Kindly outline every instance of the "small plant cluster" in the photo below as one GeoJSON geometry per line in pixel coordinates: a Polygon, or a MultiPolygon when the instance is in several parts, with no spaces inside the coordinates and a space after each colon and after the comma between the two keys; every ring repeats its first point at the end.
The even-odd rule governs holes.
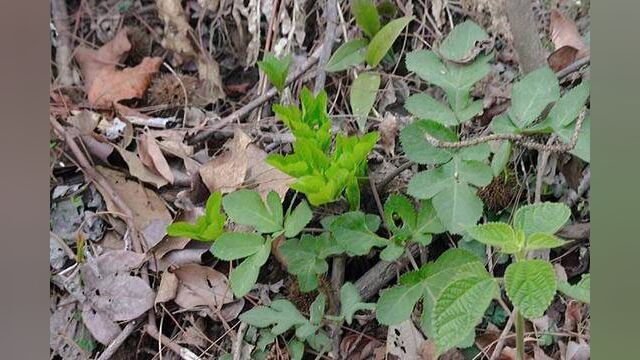
{"type": "MultiPolygon", "coordinates": [[[[168,227],[168,234],[212,242],[211,253],[220,260],[238,262],[229,275],[233,294],[240,298],[251,291],[271,253],[277,252],[303,292],[320,291],[306,316],[288,300],[280,298],[242,313],[240,320],[260,330],[256,351],[263,352],[268,344],[291,329],[294,335],[287,344],[292,359],[301,359],[306,344],[319,353],[327,352],[331,343],[322,326],[350,322],[359,310],[374,311],[380,324],[394,325],[410,318],[418,301],[422,301],[420,323],[423,331],[436,343],[438,354],[454,347],[471,347],[475,338],[475,329],[503,288],[514,309],[518,359],[524,359],[524,320],[542,317],[558,291],[578,300],[589,303],[589,274],[575,285],[557,279],[551,262],[530,258],[533,251],[561,247],[566,242],[554,235],[569,219],[572,211],[564,204],[546,202],[522,206],[512,214],[513,222],[480,222],[485,205],[476,193],[503,172],[510,159],[512,144],[508,136],[494,150],[484,141],[465,146],[438,146],[434,141],[459,144],[461,126],[483,111],[483,99],[472,99],[471,89],[490,72],[493,55],[488,34],[470,20],[456,26],[436,48],[408,53],[405,66],[421,79],[444,90],[444,103],[425,93],[411,95],[404,106],[415,118],[399,135],[407,159],[427,167],[410,180],[406,194],[392,194],[386,199],[380,216],[361,212],[359,180],[367,175],[367,158],[379,138],[377,131],[355,136],[332,135],[332,122],[326,110],[327,95],[323,90],[315,96],[305,87],[300,94],[300,105],[273,105],[273,111],[295,137],[290,155],[271,154],[265,161],[296,179],[291,187],[306,197],[284,210],[281,198],[273,191],[263,199],[258,192],[244,189],[224,195],[214,192],[206,203],[206,213],[193,224],[178,222],[168,227]],[[429,246],[434,235],[446,233],[462,235],[466,240],[497,249],[507,261],[511,257],[503,278],[495,278],[485,267],[484,259],[463,248],[451,248],[434,260],[400,276],[398,285],[382,290],[376,304],[363,302],[354,284],[345,283],[340,292],[341,314],[325,315],[326,296],[318,281],[329,271],[329,259],[336,255],[365,256],[377,248],[381,260],[394,261],[404,254],[411,243],[429,246]],[[313,208],[337,201],[344,196],[351,206],[350,211],[314,219],[323,227],[312,232],[304,230],[314,221],[313,208]],[[227,219],[252,231],[224,231],[227,219]]],[[[576,145],[570,151],[589,162],[589,121],[577,122],[589,96],[589,83],[583,82],[561,96],[557,77],[546,67],[527,74],[513,86],[510,110],[492,120],[490,127],[495,134],[555,134],[563,143],[576,145]]],[[[366,38],[348,41],[337,49],[326,67],[329,71],[341,71],[365,62],[375,68],[388,53],[396,39],[412,18],[395,19],[382,26],[377,8],[368,0],[354,0],[351,10],[366,38]]],[[[362,99],[373,90],[373,100],[381,79],[379,73],[361,72],[352,86],[352,104],[359,104],[352,109],[356,118],[367,116],[375,101],[362,99]]],[[[290,60],[268,56],[260,66],[280,92],[284,87],[290,60]]],[[[365,123],[358,120],[363,132],[365,123]]]]}

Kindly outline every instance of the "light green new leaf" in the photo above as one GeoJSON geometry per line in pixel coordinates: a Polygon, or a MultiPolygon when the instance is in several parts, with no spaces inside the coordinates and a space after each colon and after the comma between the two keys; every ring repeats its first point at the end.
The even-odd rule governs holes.
{"type": "Polygon", "coordinates": [[[367,118],[375,102],[378,89],[380,85],[380,74],[373,72],[366,72],[360,74],[354,81],[350,90],[350,104],[360,130],[364,133],[367,118]]]}
{"type": "Polygon", "coordinates": [[[434,311],[435,339],[438,352],[442,353],[464,341],[467,336],[481,320],[492,299],[498,295],[499,289],[496,282],[493,278],[483,276],[460,279],[453,282],[445,288],[437,299],[434,311]]]}
{"type": "Polygon", "coordinates": [[[232,232],[234,233],[223,233],[220,237],[214,244],[211,249],[213,255],[222,260],[228,261],[243,258],[252,255],[259,251],[264,243],[264,240],[262,236],[252,233],[232,232]]]}
{"type": "Polygon", "coordinates": [[[512,145],[510,141],[504,140],[500,145],[498,149],[495,153],[491,161],[491,166],[494,176],[498,176],[505,168],[509,161],[511,154],[512,145]]]}
{"type": "Polygon", "coordinates": [[[447,229],[452,233],[459,234],[467,227],[475,225],[482,215],[483,207],[482,200],[476,195],[476,191],[465,183],[462,183],[451,180],[450,184],[432,198],[433,205],[439,217],[447,229]]]}
{"type": "Polygon", "coordinates": [[[229,279],[232,290],[235,296],[239,298],[247,294],[254,286],[257,280],[261,266],[267,262],[271,248],[271,240],[267,240],[262,246],[259,251],[248,257],[230,273],[229,279]]]}
{"type": "Polygon", "coordinates": [[[177,237],[185,237],[200,241],[214,241],[223,233],[226,220],[226,215],[221,210],[222,193],[218,192],[214,192],[207,200],[205,207],[205,215],[198,217],[195,224],[180,221],[170,224],[167,228],[167,235],[177,237]]]}
{"type": "Polygon", "coordinates": [[[553,299],[556,291],[556,279],[553,267],[549,262],[542,260],[522,260],[508,266],[504,274],[506,292],[510,300],[518,309],[523,316],[529,319],[535,319],[543,316],[553,299]]]}
{"type": "Polygon", "coordinates": [[[367,41],[363,39],[355,39],[344,43],[336,50],[327,63],[325,70],[329,72],[336,72],[344,70],[361,63],[365,60],[365,57],[367,45],[367,41]]]}
{"type": "Polygon", "coordinates": [[[340,299],[341,315],[349,325],[352,323],[352,320],[355,313],[360,310],[375,310],[375,303],[363,303],[358,291],[354,284],[350,282],[346,282],[340,290],[340,299]]]}
{"type": "Polygon", "coordinates": [[[558,81],[553,71],[548,67],[543,67],[528,74],[513,86],[511,100],[511,107],[509,111],[509,116],[513,123],[522,129],[533,123],[546,107],[551,102],[558,100],[560,93],[558,81]]]}
{"type": "Polygon", "coordinates": [[[311,210],[307,202],[303,200],[292,212],[285,220],[284,223],[285,236],[288,238],[294,237],[300,233],[311,220],[313,215],[311,210]]]}
{"type": "Polygon", "coordinates": [[[487,245],[489,245],[500,248],[503,253],[512,254],[518,252],[520,249],[516,238],[516,234],[513,228],[509,224],[498,222],[492,222],[472,227],[467,231],[470,236],[476,240],[487,245]]]}
{"type": "Polygon", "coordinates": [[[544,249],[548,249],[558,247],[563,245],[567,242],[551,234],[545,233],[534,233],[527,238],[526,241],[525,249],[529,251],[531,250],[544,249]]]}
{"type": "Polygon", "coordinates": [[[396,19],[391,21],[376,33],[368,46],[365,58],[369,66],[376,67],[392,46],[397,37],[398,37],[404,28],[413,20],[413,16],[409,16],[396,19]]]}
{"type": "Polygon", "coordinates": [[[399,286],[388,288],[382,291],[376,306],[376,317],[381,324],[386,325],[392,325],[397,324],[409,318],[412,311],[416,303],[422,295],[424,287],[422,283],[418,283],[413,285],[399,286]]]}
{"type": "Polygon", "coordinates": [[[330,229],[337,243],[351,256],[360,256],[368,254],[372,247],[381,247],[387,245],[387,241],[373,233],[367,225],[365,214],[358,211],[354,211],[343,214],[336,218],[330,225],[330,229]]]}
{"type": "Polygon", "coordinates": [[[570,90],[563,96],[559,99],[550,111],[545,121],[547,123],[553,128],[557,130],[567,126],[575,120],[584,106],[589,96],[590,89],[588,82],[584,82],[570,90]]]}
{"type": "Polygon", "coordinates": [[[290,54],[287,55],[281,59],[278,59],[273,53],[267,53],[262,61],[258,61],[258,67],[264,72],[271,83],[281,92],[284,88],[289,68],[292,63],[292,58],[290,54]]]}
{"type": "Polygon", "coordinates": [[[455,133],[441,124],[430,120],[418,120],[403,128],[400,134],[400,140],[405,153],[410,160],[422,164],[427,164],[432,165],[444,163],[450,160],[453,155],[453,151],[445,149],[439,149],[432,145],[425,137],[425,133],[429,133],[433,137],[442,141],[457,141],[458,139],[455,133]]]}
{"type": "Polygon", "coordinates": [[[351,11],[355,19],[357,24],[364,33],[371,38],[377,34],[381,27],[378,11],[372,0],[351,0],[351,11]]]}
{"type": "Polygon", "coordinates": [[[589,304],[590,302],[590,275],[588,272],[587,274],[583,274],[581,280],[577,284],[573,285],[570,284],[566,281],[559,281],[557,284],[558,290],[570,297],[582,302],[589,304]]]}
{"type": "Polygon", "coordinates": [[[476,43],[488,39],[487,33],[476,24],[469,20],[455,26],[454,28],[442,42],[439,48],[439,53],[445,58],[452,61],[461,61],[468,60],[472,52],[476,45],[476,43]]]}
{"type": "MultiPolygon", "coordinates": [[[[577,141],[575,147],[569,152],[578,157],[587,162],[590,162],[590,125],[591,123],[590,116],[586,116],[583,122],[583,124],[579,132],[577,141]]],[[[574,123],[564,128],[560,129],[556,131],[561,141],[566,144],[569,144],[573,135],[575,131],[575,121],[574,123]]]]}
{"type": "MultiPolygon", "coordinates": [[[[263,202],[258,192],[252,190],[242,189],[226,195],[223,199],[223,205],[226,212],[232,220],[238,224],[252,226],[260,233],[272,233],[282,230],[282,208],[279,204],[280,211],[272,202],[277,196],[276,192],[271,192],[275,195],[268,195],[269,208],[263,202]]],[[[277,201],[279,203],[279,197],[277,201]]]]}
{"type": "Polygon", "coordinates": [[[412,114],[420,119],[432,120],[446,126],[450,126],[459,125],[456,116],[450,108],[425,93],[419,93],[410,96],[406,101],[405,108],[412,114]]]}
{"type": "Polygon", "coordinates": [[[544,202],[520,207],[515,213],[513,222],[514,228],[523,230],[527,237],[535,233],[544,233],[553,234],[559,230],[567,221],[571,214],[570,210],[564,203],[558,203],[544,202]]]}
{"type": "Polygon", "coordinates": [[[278,299],[273,301],[269,307],[265,306],[257,306],[239,316],[241,321],[253,326],[260,328],[268,327],[274,325],[270,332],[275,335],[280,335],[292,327],[306,324],[308,321],[289,300],[278,299]]]}

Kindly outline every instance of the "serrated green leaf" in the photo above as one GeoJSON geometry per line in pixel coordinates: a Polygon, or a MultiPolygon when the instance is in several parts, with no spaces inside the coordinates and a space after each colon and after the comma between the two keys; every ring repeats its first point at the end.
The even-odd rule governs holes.
{"type": "Polygon", "coordinates": [[[336,218],[331,224],[330,229],[337,243],[351,256],[360,256],[368,254],[372,247],[381,247],[387,245],[387,240],[383,239],[372,232],[367,225],[365,214],[358,211],[354,211],[343,214],[336,218]]]}
{"type": "Polygon", "coordinates": [[[459,124],[456,116],[450,108],[428,95],[423,93],[413,94],[406,100],[405,107],[409,112],[420,119],[432,120],[446,126],[453,126],[459,124]]]}
{"type": "Polygon", "coordinates": [[[512,254],[517,253],[520,249],[516,238],[516,234],[513,228],[506,223],[494,222],[475,226],[467,230],[468,234],[473,238],[478,241],[485,244],[500,248],[503,253],[512,254]]]}
{"type": "Polygon", "coordinates": [[[292,58],[290,54],[288,54],[281,59],[277,58],[273,53],[267,53],[262,61],[258,61],[258,66],[267,76],[269,80],[281,93],[284,88],[289,68],[292,62],[292,58]]]}
{"type": "Polygon", "coordinates": [[[571,214],[571,210],[563,203],[558,203],[544,202],[520,207],[515,213],[513,222],[514,228],[523,230],[527,237],[535,233],[544,233],[553,234],[559,230],[568,220],[571,214]]]}
{"type": "Polygon", "coordinates": [[[549,113],[546,120],[551,127],[555,129],[560,129],[567,126],[575,120],[584,106],[589,96],[589,92],[590,90],[588,82],[584,82],[570,90],[558,100],[549,113]]]}
{"type": "Polygon", "coordinates": [[[489,277],[470,277],[454,281],[444,288],[436,301],[434,312],[435,338],[438,352],[442,353],[462,342],[481,320],[492,299],[497,295],[499,290],[496,281],[489,277]]]}
{"type": "Polygon", "coordinates": [[[450,160],[453,155],[453,151],[446,149],[439,149],[434,146],[425,138],[424,134],[428,133],[437,139],[444,141],[458,141],[457,137],[453,131],[434,121],[426,120],[418,120],[407,126],[400,132],[400,140],[405,153],[410,160],[422,164],[427,164],[432,165],[444,163],[450,160]]]}
{"type": "Polygon", "coordinates": [[[222,260],[228,261],[243,258],[252,255],[259,251],[264,243],[264,240],[262,236],[252,233],[232,232],[234,233],[223,233],[220,237],[213,245],[211,249],[213,255],[222,260]]]}
{"type": "Polygon", "coordinates": [[[279,250],[286,262],[287,266],[287,271],[298,276],[300,284],[301,291],[306,292],[314,290],[317,286],[317,275],[328,271],[328,264],[321,256],[322,247],[328,242],[322,240],[329,237],[316,237],[305,234],[299,239],[293,239],[285,241],[280,247],[279,250]]]}
{"type": "MultiPolygon", "coordinates": [[[[587,162],[590,162],[590,125],[591,123],[590,116],[586,116],[581,127],[575,147],[569,152],[587,162]]],[[[561,141],[566,144],[569,144],[573,135],[575,131],[575,122],[564,128],[560,129],[556,131],[561,141]]]]}
{"type": "Polygon", "coordinates": [[[475,225],[482,215],[483,208],[483,204],[481,200],[476,194],[475,190],[465,183],[451,181],[449,185],[445,187],[438,193],[434,196],[432,201],[439,217],[447,229],[452,233],[459,234],[467,227],[475,225]]]}
{"type": "Polygon", "coordinates": [[[364,33],[371,38],[377,34],[381,27],[378,11],[372,0],[351,0],[351,11],[355,19],[357,24],[364,33]]]}
{"type": "Polygon", "coordinates": [[[551,102],[558,100],[560,93],[558,81],[553,71],[548,67],[544,67],[531,72],[518,82],[513,85],[511,100],[511,107],[508,114],[515,125],[522,129],[533,123],[546,107],[551,102]]]}
{"type": "Polygon", "coordinates": [[[273,335],[280,335],[292,327],[306,324],[308,321],[297,309],[290,301],[282,299],[273,300],[269,307],[265,306],[257,306],[239,316],[241,321],[253,326],[260,328],[268,327],[274,325],[271,331],[273,335]]]}
{"type": "Polygon", "coordinates": [[[259,250],[259,251],[248,257],[230,273],[229,279],[232,290],[236,297],[242,297],[248,293],[254,286],[257,280],[261,266],[265,264],[269,256],[271,248],[271,240],[265,242],[259,250]]]}
{"type": "Polygon", "coordinates": [[[284,225],[285,235],[287,238],[291,238],[297,236],[305,227],[311,220],[313,215],[311,210],[307,202],[303,200],[292,212],[285,220],[284,225]]]}
{"type": "Polygon", "coordinates": [[[494,177],[499,175],[506,167],[509,161],[511,154],[512,145],[510,141],[504,140],[500,145],[498,149],[494,155],[491,162],[491,166],[494,177]]]}
{"type": "Polygon", "coordinates": [[[376,305],[376,317],[381,324],[386,325],[392,325],[397,324],[409,318],[412,311],[415,305],[422,295],[423,289],[423,285],[419,283],[411,286],[398,286],[386,289],[381,292],[380,297],[376,305]]]}
{"type": "Polygon", "coordinates": [[[361,63],[365,60],[366,49],[367,47],[367,41],[363,39],[354,39],[344,43],[336,50],[327,63],[325,70],[329,72],[336,72],[344,70],[361,63]]]}
{"type": "Polygon", "coordinates": [[[439,53],[445,58],[452,61],[459,61],[468,60],[470,54],[476,46],[476,43],[488,39],[486,32],[473,22],[468,20],[460,24],[456,25],[443,41],[439,48],[439,53]]]}
{"type": "Polygon", "coordinates": [[[484,106],[483,100],[478,100],[472,102],[464,108],[455,112],[457,118],[459,123],[462,124],[470,120],[477,115],[483,112],[484,106]]]}
{"type": "Polygon", "coordinates": [[[535,319],[543,316],[553,299],[556,291],[556,279],[553,267],[549,262],[542,260],[522,260],[508,266],[504,274],[506,292],[509,298],[523,316],[529,319],[535,319]]]}
{"type": "Polygon", "coordinates": [[[558,290],[570,297],[582,302],[589,304],[590,302],[590,275],[588,272],[587,274],[583,274],[581,280],[577,284],[573,285],[570,284],[566,281],[558,281],[557,286],[558,290]]]}
{"type": "Polygon", "coordinates": [[[224,209],[231,219],[238,224],[252,226],[259,232],[264,233],[270,233],[282,230],[282,207],[279,205],[281,211],[277,212],[277,206],[272,202],[274,199],[272,195],[268,195],[273,199],[269,203],[269,208],[263,202],[258,192],[251,190],[242,189],[226,195],[222,201],[224,209]]]}
{"type": "Polygon", "coordinates": [[[441,166],[437,168],[420,172],[411,179],[408,185],[407,193],[418,199],[430,199],[450,185],[452,181],[453,172],[451,172],[452,167],[441,166]]]}
{"type": "Polygon", "coordinates": [[[376,67],[392,46],[396,39],[407,25],[413,20],[413,16],[408,16],[392,20],[375,34],[368,46],[365,58],[369,66],[376,67]]]}
{"type": "Polygon", "coordinates": [[[551,234],[545,233],[534,233],[527,238],[525,248],[528,251],[540,249],[548,249],[557,247],[562,246],[567,242],[551,234]]]}
{"type": "Polygon", "coordinates": [[[341,315],[349,325],[352,323],[352,320],[355,313],[360,310],[375,310],[375,303],[364,303],[361,298],[355,285],[350,282],[346,282],[340,289],[340,303],[341,315]]]}
{"type": "Polygon", "coordinates": [[[373,72],[366,72],[360,74],[354,81],[350,90],[350,103],[353,114],[356,118],[359,129],[364,133],[367,118],[375,102],[378,89],[380,85],[380,74],[373,72]]]}

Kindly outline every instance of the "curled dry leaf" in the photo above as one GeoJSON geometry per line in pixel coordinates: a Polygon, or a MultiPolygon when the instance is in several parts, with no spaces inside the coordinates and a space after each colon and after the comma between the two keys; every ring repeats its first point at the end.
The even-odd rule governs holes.
{"type": "Polygon", "coordinates": [[[157,0],[156,3],[159,16],[164,23],[164,36],[161,43],[162,46],[173,51],[179,55],[189,57],[195,56],[195,51],[190,39],[189,34],[191,28],[188,22],[187,16],[181,4],[181,0],[157,0]]]}
{"type": "Polygon", "coordinates": [[[164,271],[161,277],[161,281],[159,286],[154,304],[163,303],[174,299],[177,293],[179,282],[177,276],[173,273],[169,271],[164,271]]]}
{"type": "Polygon", "coordinates": [[[108,345],[118,336],[121,330],[120,326],[109,318],[107,315],[100,311],[96,311],[89,304],[85,303],[82,310],[82,318],[85,325],[95,339],[104,345],[108,345]]]}
{"type": "Polygon", "coordinates": [[[174,300],[176,304],[185,309],[193,309],[200,306],[207,306],[213,310],[218,311],[222,305],[229,303],[233,301],[233,297],[227,277],[223,274],[209,267],[203,266],[196,264],[189,264],[180,267],[173,272],[179,280],[179,286],[174,300]]]}
{"type": "Polygon", "coordinates": [[[122,100],[142,97],[151,82],[151,78],[159,69],[163,59],[157,57],[151,58],[144,58],[138,66],[118,70],[116,66],[121,62],[131,48],[131,45],[127,37],[127,28],[122,28],[112,40],[97,50],[90,49],[82,46],[77,49],[75,57],[79,64],[85,80],[85,87],[90,105],[96,106],[109,106],[122,100]]]}
{"type": "Polygon", "coordinates": [[[422,345],[425,341],[425,338],[415,326],[410,318],[396,325],[389,326],[387,336],[387,353],[393,355],[397,356],[401,359],[412,360],[421,360],[421,349],[422,345]]]}
{"type": "Polygon", "coordinates": [[[555,71],[561,70],[575,61],[588,55],[589,50],[579,32],[575,22],[569,19],[557,10],[552,10],[550,16],[550,30],[551,38],[556,50],[549,56],[548,61],[551,68],[555,71]]]}
{"type": "Polygon", "coordinates": [[[340,346],[340,351],[343,358],[347,359],[360,360],[371,359],[375,354],[375,350],[383,344],[375,339],[374,338],[364,337],[359,334],[350,334],[342,339],[340,346]]]}
{"type": "Polygon", "coordinates": [[[248,155],[246,149],[252,139],[238,128],[236,128],[233,139],[229,140],[225,145],[228,149],[225,153],[215,158],[201,167],[199,171],[201,178],[211,193],[218,191],[225,193],[231,192],[239,188],[244,182],[247,171],[248,161],[248,155]]]}
{"type": "MultiPolygon", "coordinates": [[[[99,166],[95,169],[107,178],[116,192],[129,207],[133,214],[133,223],[144,239],[149,249],[157,244],[166,234],[166,228],[172,221],[171,216],[164,203],[157,193],[145,188],[139,183],[127,180],[122,173],[99,166]]],[[[113,202],[109,194],[105,190],[98,186],[98,189],[103,196],[107,205],[107,209],[112,212],[117,213],[122,212],[113,202]]]]}
{"type": "Polygon", "coordinates": [[[103,277],[104,276],[119,273],[125,273],[138,268],[143,264],[147,257],[143,254],[125,250],[115,250],[106,252],[97,257],[95,260],[98,269],[103,277]]]}
{"type": "Polygon", "coordinates": [[[172,185],[174,181],[174,177],[170,167],[157,142],[154,138],[144,132],[140,136],[138,144],[139,145],[138,152],[140,158],[144,165],[153,170],[159,175],[160,175],[172,185]]]}

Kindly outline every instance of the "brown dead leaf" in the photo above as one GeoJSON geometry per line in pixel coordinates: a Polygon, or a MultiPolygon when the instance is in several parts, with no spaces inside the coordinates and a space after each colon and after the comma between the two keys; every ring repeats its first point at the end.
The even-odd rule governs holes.
{"type": "Polygon", "coordinates": [[[138,143],[139,146],[138,153],[142,162],[149,168],[153,170],[167,180],[172,185],[174,181],[174,177],[170,167],[157,142],[154,138],[143,132],[140,136],[138,143]]]}
{"type": "Polygon", "coordinates": [[[147,257],[143,254],[125,250],[116,250],[114,251],[109,251],[102,254],[95,259],[96,263],[101,275],[104,276],[119,273],[129,272],[134,269],[140,268],[147,257]]]}
{"type": "Polygon", "coordinates": [[[574,300],[570,300],[567,304],[564,322],[563,329],[567,331],[576,331],[578,324],[582,321],[583,315],[583,304],[580,302],[574,300]]]}
{"type": "Polygon", "coordinates": [[[343,338],[340,345],[340,351],[344,359],[362,360],[369,359],[375,355],[375,350],[383,344],[375,339],[363,336],[359,334],[352,334],[343,338]]]}
{"type": "Polygon", "coordinates": [[[177,340],[178,344],[185,344],[197,347],[202,348],[206,347],[207,339],[204,333],[205,326],[203,318],[199,318],[195,321],[192,316],[189,319],[191,325],[186,326],[183,332],[181,332],[177,340]]]}
{"type": "Polygon", "coordinates": [[[91,134],[97,126],[103,116],[95,112],[87,110],[81,110],[79,111],[73,111],[71,116],[66,119],[67,122],[77,128],[81,132],[79,133],[85,135],[87,134],[91,134]]]}
{"type": "Polygon", "coordinates": [[[129,173],[133,176],[146,183],[153,184],[157,189],[167,184],[169,182],[164,178],[148,169],[143,163],[141,159],[136,154],[116,145],[112,145],[128,166],[129,173]]]}
{"type": "Polygon", "coordinates": [[[249,144],[246,148],[248,160],[248,168],[244,185],[253,189],[259,192],[264,199],[270,191],[276,191],[282,200],[295,179],[275,168],[264,161],[267,156],[267,153],[254,144],[249,144]]]}
{"type": "Polygon", "coordinates": [[[393,157],[395,153],[395,141],[398,129],[396,116],[390,112],[386,112],[382,121],[379,126],[380,135],[381,139],[381,144],[385,153],[393,157]]]}
{"type": "Polygon", "coordinates": [[[179,281],[176,275],[169,271],[164,271],[162,274],[161,281],[159,286],[154,304],[163,303],[174,299],[176,295],[178,289],[179,281]]]}
{"type": "Polygon", "coordinates": [[[543,350],[536,344],[534,344],[534,360],[555,360],[551,357],[547,356],[543,350]]]}
{"type": "MultiPolygon", "coordinates": [[[[172,222],[172,218],[163,201],[156,193],[135,182],[127,180],[122,173],[99,166],[95,169],[106,177],[114,189],[129,207],[133,214],[133,223],[140,232],[149,248],[157,244],[166,234],[166,227],[172,222]]],[[[107,205],[107,210],[118,213],[120,210],[112,201],[109,194],[104,191],[104,189],[97,187],[101,193],[107,205]]]]}
{"type": "Polygon", "coordinates": [[[221,155],[216,157],[211,161],[201,167],[199,171],[201,178],[211,193],[218,191],[225,193],[231,192],[241,187],[244,182],[247,171],[248,161],[247,147],[252,139],[238,128],[236,128],[233,139],[229,140],[225,145],[229,150],[221,155]]]}
{"type": "Polygon", "coordinates": [[[590,360],[590,346],[580,338],[579,342],[569,341],[566,347],[566,351],[564,359],[567,360],[590,360]]]}
{"type": "Polygon", "coordinates": [[[185,309],[193,309],[199,306],[207,306],[216,312],[222,305],[233,302],[233,297],[227,277],[223,274],[209,267],[193,264],[190,264],[179,267],[174,273],[180,281],[174,302],[185,309]]]}
{"type": "Polygon", "coordinates": [[[90,49],[82,46],[77,49],[75,57],[79,64],[85,80],[85,87],[89,102],[94,106],[109,106],[125,99],[140,98],[149,86],[153,75],[157,72],[163,60],[157,57],[151,58],[144,58],[141,63],[134,67],[118,70],[116,66],[122,61],[131,48],[131,44],[127,37],[127,27],[121,29],[113,39],[97,50],[90,49]]]}
{"type": "Polygon", "coordinates": [[[204,248],[202,247],[197,247],[198,244],[205,245],[207,244],[196,241],[189,242],[188,248],[168,252],[165,256],[158,260],[151,263],[150,268],[154,271],[165,271],[172,267],[177,267],[189,264],[202,264],[202,256],[209,251],[209,247],[204,248]]]}
{"type": "Polygon", "coordinates": [[[109,318],[109,317],[100,311],[96,311],[89,304],[85,303],[82,310],[82,318],[85,325],[95,339],[104,345],[108,345],[120,334],[121,330],[120,326],[109,318]]]}
{"type": "Polygon", "coordinates": [[[72,296],[67,296],[61,299],[60,303],[67,303],[63,306],[54,306],[50,315],[50,348],[53,352],[58,354],[64,359],[78,359],[86,357],[88,354],[83,354],[82,350],[74,345],[71,341],[74,337],[79,326],[78,321],[74,316],[77,309],[77,303],[70,300],[72,296]]]}
{"type": "Polygon", "coordinates": [[[550,15],[550,30],[551,38],[556,50],[549,56],[548,61],[551,68],[555,71],[559,71],[575,61],[588,55],[589,49],[585,44],[574,21],[568,18],[558,11],[554,9],[550,15]]]}
{"type": "Polygon", "coordinates": [[[177,53],[178,55],[188,57],[195,56],[195,51],[190,39],[189,34],[192,30],[188,22],[187,16],[181,4],[181,0],[157,0],[156,3],[159,16],[164,23],[164,36],[161,43],[162,46],[177,53]]]}

